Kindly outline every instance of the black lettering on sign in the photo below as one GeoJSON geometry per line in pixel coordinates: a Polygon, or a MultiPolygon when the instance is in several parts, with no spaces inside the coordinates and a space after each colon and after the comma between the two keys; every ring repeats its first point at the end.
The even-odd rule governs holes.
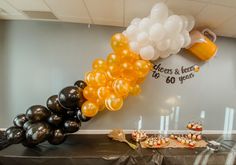
{"type": "Polygon", "coordinates": [[[180,84],[183,84],[185,80],[186,80],[190,79],[194,77],[194,73],[199,71],[199,66],[195,65],[187,67],[183,66],[182,66],[179,68],[174,68],[174,69],[163,67],[161,63],[159,64],[154,65],[154,70],[152,76],[153,78],[158,79],[160,77],[164,77],[167,84],[173,84],[177,82],[175,81],[179,81],[180,84]]]}

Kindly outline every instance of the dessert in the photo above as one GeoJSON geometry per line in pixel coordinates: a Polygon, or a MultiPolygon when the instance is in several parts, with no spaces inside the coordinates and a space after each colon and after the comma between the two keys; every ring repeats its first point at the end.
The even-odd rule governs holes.
{"type": "Polygon", "coordinates": [[[143,141],[148,137],[146,133],[146,132],[138,130],[134,130],[136,131],[133,131],[131,135],[133,140],[137,142],[143,141]]]}

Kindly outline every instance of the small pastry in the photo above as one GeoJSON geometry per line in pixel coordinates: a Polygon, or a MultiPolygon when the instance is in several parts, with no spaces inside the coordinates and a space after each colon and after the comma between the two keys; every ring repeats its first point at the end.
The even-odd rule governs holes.
{"type": "Polygon", "coordinates": [[[187,126],[187,128],[191,129],[192,128],[192,124],[190,122],[187,126]]]}
{"type": "Polygon", "coordinates": [[[172,133],[170,136],[171,139],[174,139],[175,137],[172,133]]]}
{"type": "Polygon", "coordinates": [[[186,142],[183,138],[181,141],[182,144],[185,144],[186,142]]]}
{"type": "Polygon", "coordinates": [[[161,140],[158,140],[157,143],[159,145],[161,145],[161,140]]]}
{"type": "Polygon", "coordinates": [[[197,135],[193,134],[191,139],[194,140],[196,140],[196,136],[197,135]]]}
{"type": "Polygon", "coordinates": [[[190,133],[186,136],[190,139],[192,138],[192,134],[190,133]]]}
{"type": "Polygon", "coordinates": [[[161,144],[165,144],[166,143],[164,139],[161,139],[161,144]]]}
{"type": "Polygon", "coordinates": [[[168,143],[169,142],[169,138],[165,138],[165,142],[168,143]]]}
{"type": "Polygon", "coordinates": [[[200,133],[198,136],[197,134],[197,140],[202,140],[202,137],[200,133]]]}
{"type": "Polygon", "coordinates": [[[194,130],[198,127],[197,126],[195,123],[192,127],[193,131],[194,130]]]}

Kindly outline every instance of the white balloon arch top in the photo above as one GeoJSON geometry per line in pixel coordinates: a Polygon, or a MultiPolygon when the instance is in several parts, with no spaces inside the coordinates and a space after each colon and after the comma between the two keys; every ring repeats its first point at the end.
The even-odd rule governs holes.
{"type": "Polygon", "coordinates": [[[172,13],[164,3],[156,3],[151,10],[150,15],[142,19],[140,18],[134,18],[131,22],[127,28],[123,33],[129,40],[129,44],[131,49],[135,52],[140,54],[141,58],[145,60],[156,60],[160,57],[161,58],[167,58],[169,55],[174,54],[179,52],[181,48],[185,48],[189,46],[191,42],[191,39],[189,33],[193,28],[195,23],[193,16],[175,15],[172,13]]]}

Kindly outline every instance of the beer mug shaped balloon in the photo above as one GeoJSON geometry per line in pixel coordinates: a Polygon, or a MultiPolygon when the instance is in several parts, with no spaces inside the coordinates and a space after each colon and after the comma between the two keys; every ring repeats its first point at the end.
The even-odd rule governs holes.
{"type": "MultiPolygon", "coordinates": [[[[34,146],[42,142],[47,141],[51,144],[57,145],[64,142],[68,134],[78,131],[82,122],[86,122],[95,117],[98,112],[106,109],[110,111],[117,111],[122,108],[124,100],[130,95],[138,95],[141,91],[141,85],[153,67],[151,61],[160,58],[166,58],[172,54],[179,52],[181,48],[187,48],[191,45],[190,49],[195,55],[199,56],[198,50],[200,49],[205,51],[210,44],[213,50],[212,44],[204,35],[205,46],[191,44],[191,37],[190,32],[194,26],[194,20],[193,16],[176,15],[172,13],[164,3],[158,3],[151,9],[150,16],[143,18],[134,18],[126,30],[121,33],[114,34],[111,38],[111,45],[113,52],[109,54],[106,59],[98,58],[93,61],[92,66],[92,70],[85,74],[84,80],[78,80],[74,85],[66,87],[60,91],[57,95],[52,95],[47,99],[46,106],[40,105],[34,105],[28,108],[25,113],[17,115],[13,120],[14,126],[9,127],[5,132],[1,134],[0,143],[0,148],[6,147],[12,144],[21,143],[26,146],[34,146]]],[[[201,56],[203,60],[208,59],[210,52],[205,55],[201,56]]]]}

